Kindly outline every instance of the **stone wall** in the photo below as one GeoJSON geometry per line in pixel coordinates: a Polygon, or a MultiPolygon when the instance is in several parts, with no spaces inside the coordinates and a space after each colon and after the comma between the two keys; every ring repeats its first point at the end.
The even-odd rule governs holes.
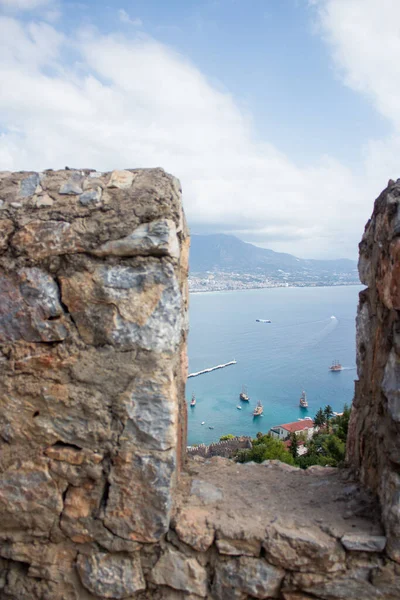
{"type": "Polygon", "coordinates": [[[360,293],[357,321],[357,358],[358,378],[351,419],[348,446],[348,460],[359,472],[362,481],[379,496],[382,507],[384,524],[388,538],[387,552],[395,561],[400,562],[400,271],[400,180],[391,181],[376,201],[371,219],[367,223],[360,247],[359,269],[361,281],[368,288],[360,293]]]}
{"type": "MultiPolygon", "coordinates": [[[[168,530],[177,475],[186,445],[184,386],[187,372],[181,357],[186,355],[188,246],[189,240],[182,209],[180,183],[161,169],[115,171],[106,174],[88,170],[47,171],[43,173],[0,173],[0,523],[1,555],[29,566],[30,583],[67,576],[63,573],[52,575],[47,562],[57,556],[55,570],[60,571],[72,558],[84,588],[93,588],[89,580],[98,558],[79,550],[90,546],[109,552],[134,552],[141,543],[156,542],[168,530]],[[35,565],[24,555],[35,554],[35,565]]],[[[14,594],[18,597],[43,597],[29,588],[14,594]]],[[[129,568],[138,581],[129,585],[142,587],[136,561],[129,568]]]]}
{"type": "MultiPolygon", "coordinates": [[[[160,169],[115,171],[110,173],[74,170],[0,174],[0,600],[248,600],[272,598],[287,600],[399,600],[400,569],[391,524],[397,532],[396,510],[391,495],[381,494],[386,531],[382,529],[377,500],[360,486],[352,470],[313,467],[305,471],[275,461],[241,465],[221,457],[183,459],[186,442],[186,402],[184,396],[186,364],[188,239],[177,180],[160,169]]],[[[373,341],[389,409],[380,395],[376,407],[365,379],[371,371],[361,372],[357,408],[352,423],[353,460],[369,487],[380,491],[383,471],[394,494],[395,473],[393,460],[395,424],[387,416],[396,401],[390,372],[380,359],[389,359],[396,334],[387,340],[388,329],[383,329],[373,341]],[[382,440],[364,439],[373,428],[386,428],[392,444],[383,458],[382,440]]],[[[368,321],[358,317],[366,339],[368,321]]]]}

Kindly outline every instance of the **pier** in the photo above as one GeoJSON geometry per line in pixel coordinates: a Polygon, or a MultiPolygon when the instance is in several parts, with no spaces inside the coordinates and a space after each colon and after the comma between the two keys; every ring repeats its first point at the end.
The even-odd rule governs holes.
{"type": "Polygon", "coordinates": [[[188,378],[196,377],[197,376],[207,373],[233,365],[237,363],[237,362],[238,361],[234,360],[227,363],[219,365],[209,368],[202,370],[198,372],[192,373],[188,375],[188,378]]]}

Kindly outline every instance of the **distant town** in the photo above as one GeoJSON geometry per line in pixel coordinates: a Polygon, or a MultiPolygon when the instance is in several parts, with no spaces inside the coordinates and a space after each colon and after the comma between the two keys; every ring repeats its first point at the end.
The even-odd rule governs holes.
{"type": "Polygon", "coordinates": [[[202,273],[194,273],[189,276],[189,291],[193,293],[217,291],[225,291],[266,288],[291,287],[313,287],[330,286],[359,285],[360,283],[357,273],[345,272],[341,272],[322,274],[306,273],[292,273],[281,270],[276,274],[269,276],[262,274],[217,271],[202,273]]]}

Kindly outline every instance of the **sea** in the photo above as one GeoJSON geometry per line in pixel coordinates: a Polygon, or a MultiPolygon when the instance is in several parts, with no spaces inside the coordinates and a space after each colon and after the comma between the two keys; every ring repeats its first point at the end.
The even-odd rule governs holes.
{"type": "Polygon", "coordinates": [[[190,294],[189,373],[195,372],[236,359],[236,364],[186,380],[186,398],[188,403],[188,444],[211,443],[226,434],[255,436],[259,432],[266,433],[272,426],[294,421],[307,416],[313,418],[319,408],[330,404],[334,411],[341,412],[345,403],[350,404],[353,398],[356,375],[355,354],[355,319],[359,292],[363,286],[335,286],[337,287],[279,288],[190,294]],[[263,416],[254,418],[252,414],[258,400],[265,407],[263,416]],[[338,360],[344,367],[342,372],[331,373],[329,368],[333,360],[338,360]],[[304,389],[307,394],[309,409],[299,408],[299,398],[304,389]],[[240,402],[239,397],[243,384],[247,387],[250,403],[240,402]],[[197,397],[196,407],[189,407],[192,392],[197,397]],[[272,323],[258,323],[255,319],[270,319],[272,323]]]}

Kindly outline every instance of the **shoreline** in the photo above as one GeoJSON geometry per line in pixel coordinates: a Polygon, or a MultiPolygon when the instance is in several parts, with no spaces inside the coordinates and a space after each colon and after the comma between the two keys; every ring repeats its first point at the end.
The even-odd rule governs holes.
{"type": "Polygon", "coordinates": [[[270,289],[301,289],[308,288],[306,289],[325,288],[338,288],[342,287],[363,286],[361,282],[355,283],[343,283],[336,285],[323,285],[325,284],[317,285],[283,285],[271,286],[271,285],[259,287],[260,286],[255,287],[231,289],[207,290],[189,290],[189,294],[207,294],[220,293],[241,292],[270,289]]]}

